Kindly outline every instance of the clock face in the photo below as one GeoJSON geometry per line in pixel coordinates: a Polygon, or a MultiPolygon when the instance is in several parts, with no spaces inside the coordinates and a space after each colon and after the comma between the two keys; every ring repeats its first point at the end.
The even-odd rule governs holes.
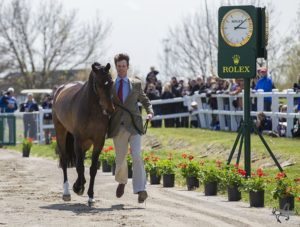
{"type": "Polygon", "coordinates": [[[229,11],[225,14],[225,15],[222,20],[220,30],[221,28],[221,34],[225,42],[229,45],[233,47],[240,47],[246,44],[250,39],[253,33],[253,24],[252,20],[250,16],[246,11],[239,9],[234,9],[229,11]]]}

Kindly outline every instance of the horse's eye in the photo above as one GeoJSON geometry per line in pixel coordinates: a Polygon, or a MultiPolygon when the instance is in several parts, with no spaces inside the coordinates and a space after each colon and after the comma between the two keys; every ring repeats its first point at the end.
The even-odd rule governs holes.
{"type": "Polygon", "coordinates": [[[108,85],[108,81],[107,81],[103,84],[108,85]]]}

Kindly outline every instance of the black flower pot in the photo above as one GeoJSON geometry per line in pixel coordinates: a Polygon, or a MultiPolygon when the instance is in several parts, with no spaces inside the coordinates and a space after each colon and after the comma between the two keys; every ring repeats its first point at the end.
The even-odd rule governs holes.
{"type": "Polygon", "coordinates": [[[218,183],[216,182],[206,182],[204,186],[205,190],[205,196],[213,196],[217,195],[218,183]]]}
{"type": "Polygon", "coordinates": [[[251,191],[249,192],[249,196],[250,206],[253,207],[264,207],[264,191],[260,191],[254,192],[255,191],[251,191]]]}
{"type": "Polygon", "coordinates": [[[239,188],[237,185],[233,185],[231,186],[227,186],[228,197],[228,201],[237,201],[241,200],[241,191],[240,193],[239,188]]]}
{"type": "Polygon", "coordinates": [[[175,179],[175,174],[167,174],[163,175],[163,187],[174,187],[175,179]]]}
{"type": "Polygon", "coordinates": [[[128,178],[132,178],[133,174],[132,168],[132,164],[128,164],[128,178]]]}
{"type": "Polygon", "coordinates": [[[114,177],[116,168],[116,163],[114,162],[112,166],[112,174],[114,177]]]}
{"type": "Polygon", "coordinates": [[[186,177],[186,182],[188,191],[189,190],[194,190],[199,187],[199,179],[198,181],[197,177],[191,176],[190,177],[186,177]]]}
{"type": "Polygon", "coordinates": [[[111,172],[111,165],[108,164],[107,160],[102,160],[102,172],[111,172]]]}
{"type": "Polygon", "coordinates": [[[279,209],[286,210],[294,210],[294,196],[286,196],[288,197],[279,198],[279,209]]]}
{"type": "Polygon", "coordinates": [[[150,174],[150,183],[151,185],[155,185],[160,184],[161,176],[160,175],[158,176],[155,174],[150,174]]]}
{"type": "Polygon", "coordinates": [[[29,157],[30,153],[30,148],[28,149],[29,148],[24,148],[23,147],[22,152],[23,157],[29,157]]]}

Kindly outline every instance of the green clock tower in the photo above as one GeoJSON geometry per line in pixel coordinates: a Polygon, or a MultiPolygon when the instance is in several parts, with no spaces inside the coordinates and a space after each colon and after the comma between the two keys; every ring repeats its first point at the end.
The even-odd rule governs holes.
{"type": "Polygon", "coordinates": [[[280,170],[283,171],[271,150],[262,136],[257,130],[252,121],[250,115],[250,80],[256,76],[256,58],[263,58],[267,59],[267,52],[266,50],[268,34],[268,25],[265,12],[265,8],[257,8],[253,6],[225,6],[219,8],[218,25],[218,76],[222,78],[227,78],[244,79],[244,120],[241,124],[238,130],[238,135],[232,149],[227,163],[230,164],[234,152],[240,140],[239,152],[237,158],[237,165],[239,162],[243,142],[244,146],[245,169],[247,173],[247,176],[251,176],[251,145],[250,136],[252,129],[256,131],[273,159],[280,170]]]}

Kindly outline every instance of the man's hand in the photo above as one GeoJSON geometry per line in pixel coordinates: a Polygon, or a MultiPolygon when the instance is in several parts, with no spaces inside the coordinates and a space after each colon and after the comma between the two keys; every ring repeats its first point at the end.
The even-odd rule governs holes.
{"type": "Polygon", "coordinates": [[[154,114],[151,113],[147,114],[147,118],[146,119],[151,121],[153,117],[153,115],[154,114]]]}

